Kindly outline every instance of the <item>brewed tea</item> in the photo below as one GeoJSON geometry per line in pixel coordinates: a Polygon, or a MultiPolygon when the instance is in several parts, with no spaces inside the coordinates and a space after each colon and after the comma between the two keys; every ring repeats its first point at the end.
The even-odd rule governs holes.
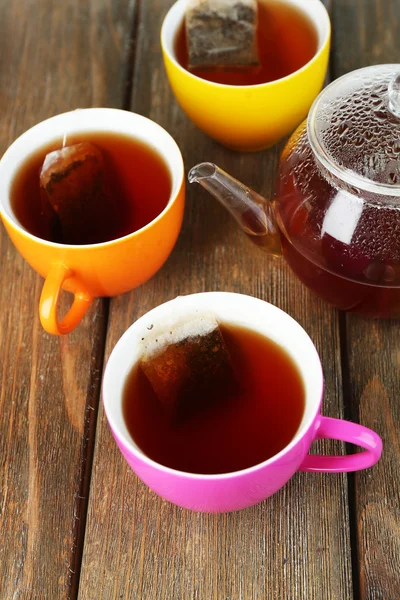
{"type": "Polygon", "coordinates": [[[277,183],[277,209],[286,234],[281,233],[282,249],[287,262],[302,282],[328,302],[342,310],[373,317],[400,317],[400,213],[396,206],[389,210],[382,210],[382,202],[378,196],[363,200],[361,195],[348,192],[343,193],[316,169],[311,149],[307,141],[306,127],[302,125],[299,129],[298,145],[287,160],[282,161],[277,183]],[[352,233],[347,241],[334,234],[340,223],[346,223],[352,227],[352,233]],[[334,222],[330,218],[336,210],[334,222]]]}
{"type": "Polygon", "coordinates": [[[253,330],[230,324],[223,323],[220,328],[229,351],[238,385],[235,393],[226,393],[225,388],[214,386],[204,392],[216,398],[214,402],[208,402],[203,410],[178,423],[170,421],[140,368],[135,366],[128,378],[124,392],[123,407],[125,420],[128,430],[136,444],[147,456],[161,464],[182,471],[201,474],[217,474],[233,472],[258,464],[279,452],[291,441],[298,429],[304,413],[305,399],[304,385],[299,370],[287,352],[273,341],[253,330]]]}
{"type": "Polygon", "coordinates": [[[181,66],[195,75],[209,81],[229,85],[257,85],[280,79],[287,76],[301,68],[311,60],[317,51],[318,44],[317,33],[313,23],[301,9],[280,0],[263,0],[258,3],[258,24],[257,31],[260,66],[237,69],[206,70],[197,68],[189,69],[185,24],[183,23],[176,36],[175,47],[176,57],[181,66]]]}
{"type": "Polygon", "coordinates": [[[41,148],[28,158],[16,175],[11,190],[11,204],[16,217],[22,226],[33,235],[52,242],[78,245],[101,243],[125,236],[145,226],[161,213],[169,201],[171,190],[171,176],[164,159],[154,150],[142,142],[126,135],[109,132],[68,135],[67,145],[88,142],[98,148],[104,159],[104,184],[113,206],[112,214],[93,214],[93,218],[77,219],[73,228],[69,222],[68,232],[62,229],[56,215],[50,205],[44,205],[40,187],[40,174],[46,155],[62,147],[62,140],[41,148]]]}

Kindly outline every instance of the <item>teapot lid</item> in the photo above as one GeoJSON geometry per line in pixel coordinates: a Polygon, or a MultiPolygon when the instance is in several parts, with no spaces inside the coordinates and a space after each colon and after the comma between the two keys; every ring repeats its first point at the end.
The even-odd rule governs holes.
{"type": "Polygon", "coordinates": [[[347,74],[331,83],[319,96],[314,103],[308,119],[308,136],[315,155],[325,168],[349,185],[375,193],[394,196],[400,195],[400,64],[367,67],[347,74]]]}

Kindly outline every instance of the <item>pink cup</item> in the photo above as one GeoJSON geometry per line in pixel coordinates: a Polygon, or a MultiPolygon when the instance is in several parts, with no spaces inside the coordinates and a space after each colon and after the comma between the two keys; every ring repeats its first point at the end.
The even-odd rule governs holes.
{"type": "Polygon", "coordinates": [[[320,414],[323,391],[323,374],[318,354],[310,338],[300,325],[288,315],[273,305],[252,297],[233,293],[213,292],[180,297],[157,307],[143,316],[130,327],[116,345],[106,366],[103,383],[103,398],[106,414],[114,437],[125,459],[141,480],[162,497],[181,507],[204,512],[227,512],[246,508],[266,499],[286,484],[296,471],[335,472],[355,471],[371,467],[379,460],[382,450],[382,441],[376,433],[360,425],[337,419],[324,417],[320,414]],[[305,410],[301,424],[294,438],[281,452],[264,462],[242,471],[217,475],[205,475],[180,472],[158,464],[145,455],[130,436],[123,419],[122,404],[124,385],[132,368],[140,358],[138,342],[148,326],[176,314],[182,317],[187,313],[193,313],[193,309],[212,311],[220,322],[231,323],[254,329],[267,336],[285,348],[296,362],[304,380],[306,395],[305,410]],[[365,451],[347,456],[329,456],[307,455],[312,442],[322,438],[336,439],[361,446],[365,451]]]}

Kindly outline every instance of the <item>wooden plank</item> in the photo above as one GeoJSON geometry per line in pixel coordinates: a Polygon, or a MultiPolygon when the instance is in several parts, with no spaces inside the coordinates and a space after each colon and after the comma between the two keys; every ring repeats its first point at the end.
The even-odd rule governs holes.
{"type": "Polygon", "coordinates": [[[347,318],[347,344],[349,367],[348,377],[349,381],[347,399],[352,420],[360,422],[376,430],[383,438],[384,450],[380,463],[371,470],[357,474],[354,478],[353,489],[354,516],[356,520],[354,530],[357,546],[357,556],[359,563],[359,576],[360,598],[364,600],[384,600],[398,597],[400,586],[399,560],[400,554],[400,451],[399,446],[400,412],[398,397],[400,382],[399,372],[400,362],[400,326],[397,321],[373,322],[352,316],[347,318]]]}
{"type": "MultiPolygon", "coordinates": [[[[399,598],[400,582],[399,558],[400,554],[400,451],[399,447],[400,409],[398,399],[400,379],[399,375],[400,359],[400,321],[381,321],[364,319],[354,316],[347,316],[345,324],[348,368],[346,375],[347,384],[346,401],[351,418],[373,428],[382,436],[384,444],[383,456],[379,464],[371,470],[356,475],[351,481],[352,496],[351,501],[354,511],[354,539],[357,543],[355,557],[359,564],[359,595],[362,600],[385,600],[399,598]]],[[[336,0],[334,5],[335,39],[332,69],[335,77],[352,70],[367,65],[399,62],[400,44],[400,3],[396,0],[336,0]],[[345,42],[351,39],[351,44],[345,42]]]]}
{"type": "MultiPolygon", "coordinates": [[[[296,475],[286,488],[269,500],[249,510],[225,515],[204,515],[182,510],[160,499],[140,482],[125,463],[112,438],[102,408],[99,416],[79,596],[81,600],[131,599],[224,600],[280,599],[313,600],[346,600],[352,598],[352,586],[346,476],[296,475]]],[[[326,378],[325,415],[340,416],[343,411],[341,388],[340,350],[337,313],[312,296],[293,276],[283,262],[265,257],[242,236],[226,213],[200,187],[189,187],[184,225],[177,246],[164,268],[148,283],[132,293],[111,302],[106,357],[128,325],[151,308],[178,295],[202,291],[223,290],[250,294],[271,301],[286,310],[306,328],[320,350],[326,378]]],[[[171,2],[167,0],[155,0],[151,3],[142,3],[132,108],[164,126],[180,144],[187,168],[201,160],[213,160],[267,196],[271,195],[278,157],[278,149],[256,154],[236,154],[223,148],[198,131],[178,107],[169,88],[161,62],[159,36],[162,18],[171,2]]]]}
{"type": "MultiPolygon", "coordinates": [[[[0,598],[5,600],[74,598],[79,567],[86,510],[93,440],[103,356],[108,305],[103,301],[96,301],[85,320],[74,333],[61,339],[47,335],[40,326],[37,307],[43,282],[16,252],[2,227],[0,237],[1,268],[0,275],[0,353],[1,359],[0,390],[0,598]]],[[[79,107],[98,105],[122,106],[125,91],[124,66],[128,52],[134,4],[115,0],[98,0],[91,2],[42,0],[39,7],[33,2],[2,3],[0,26],[0,143],[1,153],[24,130],[51,115],[79,107]]],[[[64,298],[61,309],[66,311],[69,300],[64,298]]]]}

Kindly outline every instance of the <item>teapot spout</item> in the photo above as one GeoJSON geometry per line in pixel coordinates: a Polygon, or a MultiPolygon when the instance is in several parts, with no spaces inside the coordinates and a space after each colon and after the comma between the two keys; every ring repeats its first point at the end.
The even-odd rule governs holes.
{"type": "Polygon", "coordinates": [[[190,183],[196,182],[200,184],[220,202],[231,214],[252,242],[265,251],[277,256],[281,255],[281,245],[279,232],[275,217],[273,204],[232,177],[214,164],[205,162],[197,165],[190,170],[188,177],[190,183]]]}

